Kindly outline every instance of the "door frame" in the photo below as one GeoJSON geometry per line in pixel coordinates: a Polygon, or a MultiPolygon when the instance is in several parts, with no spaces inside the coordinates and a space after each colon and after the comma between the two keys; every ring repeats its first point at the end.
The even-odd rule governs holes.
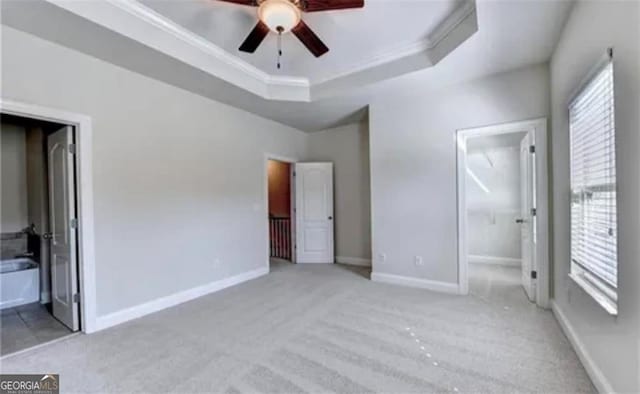
{"type": "Polygon", "coordinates": [[[58,109],[0,98],[0,113],[63,124],[73,126],[75,131],[76,156],[75,163],[78,176],[76,187],[78,230],[78,252],[77,256],[80,297],[80,332],[91,333],[97,331],[96,316],[96,292],[94,216],[92,136],[92,120],[89,116],[58,109]]]}
{"type": "Polygon", "coordinates": [[[269,272],[270,268],[270,238],[269,215],[269,211],[268,164],[269,160],[273,160],[283,162],[290,164],[290,172],[289,176],[290,188],[290,207],[291,229],[291,246],[293,250],[291,252],[291,262],[296,264],[295,242],[296,238],[295,229],[295,183],[294,176],[295,164],[300,160],[296,158],[288,157],[277,154],[265,152],[263,165],[264,167],[264,184],[263,188],[264,192],[265,209],[264,214],[266,233],[266,267],[269,272]]]}
{"type": "Polygon", "coordinates": [[[534,255],[534,266],[537,272],[536,291],[536,304],[543,308],[549,308],[550,290],[549,239],[548,165],[547,124],[546,117],[528,120],[491,125],[482,127],[457,130],[456,137],[457,163],[457,203],[458,226],[457,230],[458,242],[458,292],[467,295],[469,291],[468,264],[466,200],[466,174],[467,160],[466,143],[468,138],[472,137],[498,135],[526,131],[533,134],[535,142],[535,152],[536,222],[535,229],[537,236],[534,255]]]}

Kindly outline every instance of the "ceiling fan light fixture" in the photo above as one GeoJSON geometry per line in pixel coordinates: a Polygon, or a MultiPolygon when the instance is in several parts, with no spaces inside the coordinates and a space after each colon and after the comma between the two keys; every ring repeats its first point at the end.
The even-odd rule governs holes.
{"type": "Polygon", "coordinates": [[[276,33],[285,33],[290,31],[301,21],[301,13],[299,8],[293,3],[288,0],[264,0],[260,5],[258,11],[259,19],[272,31],[276,33]]]}

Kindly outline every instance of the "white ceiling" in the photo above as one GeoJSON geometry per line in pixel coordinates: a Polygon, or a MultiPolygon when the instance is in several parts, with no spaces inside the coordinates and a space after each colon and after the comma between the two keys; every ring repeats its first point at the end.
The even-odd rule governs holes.
{"type": "Polygon", "coordinates": [[[285,34],[282,40],[283,56],[281,70],[276,68],[277,39],[275,34],[269,34],[254,54],[237,51],[239,46],[257,22],[257,8],[227,3],[215,0],[140,0],[143,4],[187,29],[265,72],[274,75],[308,78],[312,81],[325,81],[359,68],[400,48],[404,48],[426,39],[433,30],[458,8],[463,5],[464,0],[365,0],[365,8],[323,12],[303,13],[303,19],[330,49],[328,53],[317,59],[291,34],[285,34]]]}
{"type": "MultiPolygon", "coordinates": [[[[307,102],[289,102],[268,100],[213,76],[183,61],[167,55],[80,17],[48,2],[38,1],[2,1],[2,23],[89,54],[128,69],[166,82],[193,92],[246,110],[305,131],[319,130],[358,120],[366,115],[367,106],[373,96],[389,90],[406,90],[421,86],[435,88],[529,65],[545,62],[549,59],[572,4],[567,1],[481,1],[477,2],[478,31],[434,67],[377,83],[364,85],[333,97],[307,102]]],[[[344,36],[345,47],[356,47],[362,44],[344,36]]],[[[388,23],[393,27],[402,26],[403,21],[389,18],[388,23]]]]}

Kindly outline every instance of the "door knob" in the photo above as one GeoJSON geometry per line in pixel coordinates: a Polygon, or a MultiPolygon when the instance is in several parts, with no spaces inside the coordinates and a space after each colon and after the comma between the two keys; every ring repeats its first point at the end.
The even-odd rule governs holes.
{"type": "Polygon", "coordinates": [[[521,224],[525,222],[526,221],[522,218],[518,218],[517,220],[516,218],[516,223],[517,223],[521,224]]]}
{"type": "Polygon", "coordinates": [[[45,232],[47,233],[43,233],[42,236],[43,239],[48,240],[52,239],[52,233],[50,232],[45,232]]]}
{"type": "Polygon", "coordinates": [[[334,217],[330,216],[329,215],[328,220],[332,220],[333,218],[334,217]]]}

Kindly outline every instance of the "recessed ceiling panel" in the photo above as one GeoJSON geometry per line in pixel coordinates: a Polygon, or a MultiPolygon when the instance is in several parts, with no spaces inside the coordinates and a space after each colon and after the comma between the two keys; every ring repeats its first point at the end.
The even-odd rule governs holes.
{"type": "Polygon", "coordinates": [[[365,8],[309,13],[303,13],[302,18],[331,50],[320,58],[314,57],[295,36],[289,33],[282,36],[283,56],[281,60],[282,67],[277,69],[277,35],[271,32],[253,54],[239,52],[238,48],[257,22],[257,8],[227,3],[216,0],[140,0],[144,5],[188,30],[202,37],[270,75],[307,78],[311,81],[322,81],[360,69],[381,58],[385,58],[397,51],[401,52],[407,48],[427,40],[428,36],[457,9],[464,5],[464,0],[423,0],[365,0],[365,8]]]}

